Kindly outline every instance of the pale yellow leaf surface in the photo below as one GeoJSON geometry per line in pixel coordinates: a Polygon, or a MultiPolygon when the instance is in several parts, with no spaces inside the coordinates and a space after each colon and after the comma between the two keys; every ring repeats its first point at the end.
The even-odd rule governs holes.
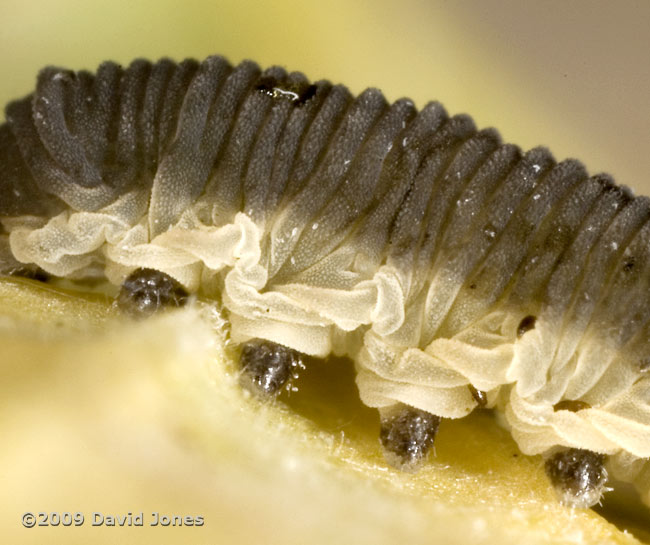
{"type": "Polygon", "coordinates": [[[443,422],[438,436],[435,455],[419,473],[403,473],[386,467],[379,445],[377,415],[358,401],[350,361],[313,362],[297,383],[298,390],[272,403],[260,402],[238,387],[236,366],[223,352],[220,316],[206,302],[137,324],[116,315],[109,300],[43,286],[28,280],[1,280],[0,284],[1,414],[3,485],[0,523],[10,543],[137,543],[153,539],[160,543],[474,543],[638,543],[631,535],[625,534],[591,510],[568,510],[557,503],[544,474],[541,458],[522,456],[507,432],[498,426],[491,412],[477,413],[463,420],[443,422]],[[26,511],[77,511],[85,514],[84,526],[22,528],[19,517],[26,511]],[[93,512],[122,515],[143,512],[144,527],[92,527],[93,512]],[[204,527],[150,527],[154,513],[205,518],[204,527]]]}

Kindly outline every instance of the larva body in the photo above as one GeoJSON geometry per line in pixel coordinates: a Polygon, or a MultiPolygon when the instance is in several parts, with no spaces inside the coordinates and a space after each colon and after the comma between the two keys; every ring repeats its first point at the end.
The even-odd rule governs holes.
{"type": "MultiPolygon", "coordinates": [[[[7,121],[0,129],[0,266],[5,273],[35,265],[52,275],[77,279],[101,276],[118,286],[142,268],[168,274],[170,292],[181,288],[220,299],[229,316],[234,342],[282,345],[294,364],[299,353],[322,357],[332,353],[349,355],[355,361],[361,400],[386,414],[403,404],[416,408],[421,422],[429,416],[458,418],[485,404],[501,411],[524,454],[552,453],[563,447],[607,455],[615,475],[636,484],[647,504],[650,497],[650,201],[616,185],[607,176],[588,176],[581,164],[572,160],[557,163],[546,149],[536,148],[524,154],[515,146],[501,143],[495,130],[478,131],[467,115],[449,117],[437,102],[418,111],[408,99],[390,104],[373,88],[354,98],[344,87],[322,82],[310,85],[302,75],[272,68],[263,72],[250,61],[234,67],[218,56],[201,62],[135,61],[127,69],[105,62],[94,75],[49,68],[40,73],[35,94],[7,106],[7,121]]],[[[438,422],[431,421],[430,444],[438,422]]]]}

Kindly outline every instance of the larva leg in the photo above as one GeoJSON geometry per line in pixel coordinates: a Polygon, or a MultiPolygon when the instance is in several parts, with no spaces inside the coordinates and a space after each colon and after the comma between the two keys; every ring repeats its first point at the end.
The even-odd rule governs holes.
{"type": "Polygon", "coordinates": [[[241,353],[240,362],[242,373],[240,380],[243,387],[262,397],[271,397],[279,393],[291,378],[295,378],[298,369],[303,367],[304,355],[297,351],[276,343],[261,339],[254,339],[243,344],[241,353]]]}
{"type": "Polygon", "coordinates": [[[380,440],[384,450],[384,455],[389,464],[399,469],[410,471],[417,470],[431,449],[440,423],[440,417],[418,409],[404,405],[396,405],[380,411],[381,419],[380,440]]]}
{"type": "Polygon", "coordinates": [[[561,502],[572,507],[588,508],[599,502],[607,480],[607,472],[604,466],[605,456],[588,450],[574,448],[559,451],[546,460],[545,466],[546,472],[550,479],[561,502]]]}
{"type": "Polygon", "coordinates": [[[171,307],[180,307],[186,305],[189,295],[180,283],[170,276],[157,270],[145,268],[139,268],[129,275],[124,282],[117,299],[117,305],[124,312],[138,318],[147,317],[158,311],[171,307]]]}

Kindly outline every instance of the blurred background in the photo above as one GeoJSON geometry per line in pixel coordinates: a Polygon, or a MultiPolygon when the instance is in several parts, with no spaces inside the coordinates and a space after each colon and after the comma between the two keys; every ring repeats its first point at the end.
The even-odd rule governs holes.
{"type": "MultiPolygon", "coordinates": [[[[415,0],[331,1],[281,0],[258,2],[243,0],[0,0],[0,105],[32,91],[37,71],[46,64],[93,71],[103,59],[127,63],[137,57],[201,58],[215,53],[227,56],[234,63],[251,58],[264,67],[275,63],[304,73],[310,78],[345,83],[356,93],[371,85],[382,89],[391,101],[407,95],[420,106],[435,98],[452,113],[471,113],[479,127],[495,126],[505,139],[526,149],[543,143],[560,159],[576,156],[593,172],[608,172],[640,193],[650,194],[650,3],[646,0],[589,0],[526,2],[515,0],[434,1],[415,0]]],[[[74,533],[26,532],[17,524],[17,510],[131,509],[136,511],[151,505],[196,515],[218,500],[223,501],[209,513],[211,535],[227,536],[230,544],[254,535],[258,542],[273,542],[266,530],[240,523],[251,498],[241,493],[241,481],[259,484],[258,463],[244,464],[239,449],[249,438],[220,420],[211,401],[199,410],[191,408],[214,393],[194,394],[204,375],[189,387],[160,378],[160,363],[178,359],[182,364],[165,364],[182,376],[187,356],[168,323],[167,330],[135,331],[127,344],[114,340],[51,342],[1,332],[0,431],[5,443],[0,455],[2,492],[0,528],[12,528],[11,542],[114,543],[118,534],[85,528],[74,533]],[[210,444],[188,453],[178,446],[203,441],[194,421],[203,409],[209,426],[228,434],[237,433],[232,454],[216,453],[232,462],[238,476],[230,480],[203,453],[227,447],[210,444]],[[152,353],[145,341],[167,340],[152,353]],[[173,405],[167,396],[170,391],[182,400],[173,405]],[[177,411],[187,403],[186,415],[177,411]],[[42,361],[49,362],[44,375],[42,361]]],[[[275,501],[268,520],[258,522],[277,529],[276,542],[287,543],[279,527],[304,524],[290,512],[297,505],[275,501]],[[281,511],[286,518],[270,519],[281,511]]],[[[303,476],[288,483],[269,479],[265,494],[286,486],[299,502],[303,476]]],[[[377,529],[391,522],[392,511],[375,510],[377,529]]],[[[61,321],[71,320],[79,303],[61,309],[61,321]]],[[[330,543],[342,525],[348,524],[354,533],[354,521],[337,520],[330,543]]],[[[172,543],[182,534],[160,533],[161,540],[172,543]]],[[[348,507],[363,506],[363,498],[354,498],[348,507]]],[[[0,307],[0,325],[10,322],[0,307]]],[[[412,535],[430,536],[412,525],[412,535]]],[[[395,536],[405,532],[396,519],[395,536]]],[[[455,527],[465,529],[465,520],[459,519],[455,527]]],[[[320,495],[313,501],[329,505],[320,495]]]]}
{"type": "Polygon", "coordinates": [[[276,64],[305,72],[310,78],[345,83],[356,93],[369,86],[380,87],[391,100],[408,95],[420,106],[432,99],[440,100],[451,113],[471,113],[480,127],[495,126],[505,139],[526,148],[541,144],[549,146],[558,159],[570,156],[583,160],[591,172],[605,171],[638,191],[650,193],[650,61],[650,3],[645,0],[589,0],[526,2],[515,0],[432,1],[414,0],[375,0],[314,2],[303,0],[252,1],[248,0],[92,0],[1,0],[0,5],[0,104],[31,91],[37,70],[47,64],[90,69],[109,58],[126,64],[136,57],[201,58],[218,52],[236,63],[248,57],[265,66],[276,64]]]}

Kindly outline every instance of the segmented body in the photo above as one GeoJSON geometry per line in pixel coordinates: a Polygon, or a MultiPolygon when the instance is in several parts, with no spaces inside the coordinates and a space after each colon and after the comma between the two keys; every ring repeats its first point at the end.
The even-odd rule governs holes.
{"type": "Polygon", "coordinates": [[[4,270],[35,263],[50,274],[75,278],[101,274],[119,286],[133,269],[144,267],[168,273],[190,291],[220,297],[231,318],[233,340],[266,339],[315,356],[346,353],[356,360],[361,397],[369,406],[382,407],[401,402],[443,417],[458,418],[485,404],[502,410],[521,449],[531,455],[560,445],[609,454],[616,474],[637,484],[648,501],[650,491],[650,353],[650,201],[614,184],[608,176],[589,176],[577,160],[558,162],[542,147],[523,153],[515,146],[501,143],[495,130],[478,131],[467,115],[449,117],[439,103],[429,103],[419,112],[409,99],[390,104],[373,88],[354,98],[346,88],[323,81],[310,85],[302,75],[274,68],[262,72],[250,61],[234,67],[218,56],[201,62],[137,61],[125,69],[107,62],[94,74],[49,68],[40,73],[35,94],[7,106],[7,122],[0,127],[0,257],[4,270]]]}

